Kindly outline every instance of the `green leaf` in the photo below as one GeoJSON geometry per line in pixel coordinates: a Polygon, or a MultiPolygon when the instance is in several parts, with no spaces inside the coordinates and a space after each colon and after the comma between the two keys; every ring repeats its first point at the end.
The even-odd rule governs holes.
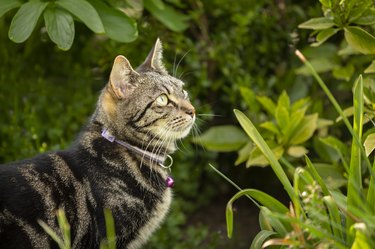
{"type": "Polygon", "coordinates": [[[233,126],[228,125],[226,126],[216,126],[211,128],[204,133],[200,136],[192,140],[202,145],[209,150],[223,152],[235,151],[239,149],[243,146],[249,141],[246,135],[239,127],[233,126]]]}
{"type": "Polygon", "coordinates": [[[287,154],[296,158],[299,158],[305,155],[309,152],[304,146],[292,146],[288,148],[287,153],[287,154]]]}
{"type": "Polygon", "coordinates": [[[105,31],[101,20],[97,12],[93,6],[88,2],[85,0],[60,0],[55,2],[56,4],[57,5],[65,9],[74,15],[79,19],[90,29],[94,32],[97,33],[104,33],[105,31]]]}
{"type": "MultiPolygon", "coordinates": [[[[256,166],[260,166],[262,167],[267,166],[269,165],[269,161],[267,159],[263,154],[259,148],[255,147],[251,152],[247,162],[246,165],[246,167],[256,166]]],[[[276,159],[280,159],[284,152],[284,148],[283,147],[276,144],[270,142],[270,148],[276,159]]]]}
{"type": "Polygon", "coordinates": [[[261,123],[259,126],[273,133],[278,135],[279,133],[280,135],[280,132],[278,128],[274,123],[270,121],[266,121],[266,122],[261,123]]]}
{"type": "Polygon", "coordinates": [[[284,133],[289,123],[290,119],[289,113],[287,108],[283,106],[279,105],[276,108],[275,113],[275,117],[278,124],[282,132],[284,133]]]}
{"type": "Polygon", "coordinates": [[[357,19],[352,22],[356,24],[359,25],[370,25],[375,24],[375,8],[369,8],[357,19]]]}
{"type": "Polygon", "coordinates": [[[119,10],[109,6],[102,1],[96,0],[88,0],[94,6],[98,13],[101,19],[107,36],[113,40],[126,43],[134,41],[138,36],[137,24],[134,20],[129,17],[123,12],[119,10]]]}
{"type": "Polygon", "coordinates": [[[280,202],[276,199],[269,195],[261,191],[254,189],[244,189],[235,194],[228,202],[227,204],[226,211],[227,233],[229,238],[231,238],[233,231],[233,211],[232,206],[234,202],[235,201],[239,198],[246,195],[251,197],[253,198],[262,205],[266,207],[267,207],[268,211],[271,211],[283,214],[288,212],[288,209],[280,202]]]}
{"type": "Polygon", "coordinates": [[[330,28],[322,30],[321,30],[316,37],[316,39],[317,41],[310,45],[313,47],[317,47],[324,43],[327,40],[332,36],[337,33],[340,29],[330,28]]]}
{"type": "Polygon", "coordinates": [[[331,222],[331,226],[333,233],[334,236],[344,241],[344,230],[345,230],[342,225],[342,218],[341,213],[337,205],[332,197],[333,196],[324,196],[323,199],[324,202],[327,207],[329,214],[329,219],[331,222]]]}
{"type": "Polygon", "coordinates": [[[373,248],[369,243],[369,239],[371,238],[368,238],[365,232],[367,229],[365,223],[358,223],[354,224],[354,229],[356,230],[355,234],[355,238],[353,244],[352,243],[351,249],[369,249],[373,248]]]}
{"type": "Polygon", "coordinates": [[[246,133],[254,142],[266,157],[269,161],[272,168],[278,178],[283,185],[289,196],[295,205],[300,205],[299,198],[295,195],[294,190],[284,170],[278,161],[277,157],[274,154],[255,127],[253,123],[247,118],[245,114],[244,114],[238,110],[233,110],[239,122],[246,133]]]}
{"type": "Polygon", "coordinates": [[[0,3],[0,18],[6,13],[12,9],[16,8],[22,5],[22,1],[20,0],[1,0],[0,3]]]}
{"type": "Polygon", "coordinates": [[[251,244],[251,245],[250,249],[262,249],[262,246],[265,241],[271,236],[276,234],[275,232],[266,230],[262,230],[255,236],[251,244]]]}
{"type": "Polygon", "coordinates": [[[269,98],[265,96],[259,96],[256,98],[261,105],[265,108],[267,112],[273,116],[275,116],[275,114],[276,104],[269,98]]]}
{"type": "Polygon", "coordinates": [[[373,134],[368,135],[364,143],[365,150],[366,152],[366,154],[368,157],[375,148],[375,133],[371,133],[373,134]]]}
{"type": "Polygon", "coordinates": [[[354,73],[355,69],[352,63],[347,65],[342,67],[341,66],[333,68],[333,76],[337,79],[349,81],[354,73]]]}
{"type": "Polygon", "coordinates": [[[242,148],[238,151],[238,156],[235,162],[235,165],[238,165],[248,160],[248,159],[253,148],[253,147],[252,143],[249,142],[242,148]]]}
{"type": "Polygon", "coordinates": [[[49,3],[47,2],[31,1],[22,5],[13,18],[10,27],[8,36],[13,42],[20,43],[24,42],[31,34],[35,27],[40,16],[49,3]]]}
{"type": "Polygon", "coordinates": [[[365,69],[364,73],[368,74],[373,73],[375,73],[375,60],[373,60],[371,64],[365,69]]]}
{"type": "Polygon", "coordinates": [[[290,139],[289,142],[293,145],[297,145],[302,143],[306,141],[310,138],[311,138],[316,129],[317,125],[318,115],[317,113],[305,116],[301,122],[296,129],[296,131],[290,139]]]}
{"type": "Polygon", "coordinates": [[[288,95],[284,89],[283,91],[280,96],[279,96],[277,105],[280,106],[282,106],[288,109],[290,108],[290,100],[288,95]]]}
{"type": "MultiPolygon", "coordinates": [[[[323,58],[316,58],[311,60],[311,63],[314,68],[316,72],[320,73],[332,71],[331,70],[338,64],[330,58],[326,58],[322,57],[323,58]]],[[[300,67],[295,70],[296,74],[306,75],[310,75],[311,73],[311,72],[306,66],[302,66],[300,67]]]]}
{"type": "Polygon", "coordinates": [[[240,89],[241,96],[242,98],[246,103],[248,108],[254,111],[258,110],[259,109],[259,105],[256,101],[256,96],[254,92],[251,88],[247,87],[245,87],[241,86],[240,89]]]}
{"type": "Polygon", "coordinates": [[[300,28],[305,29],[321,30],[330,28],[334,26],[335,24],[332,20],[326,17],[320,17],[316,18],[313,18],[297,26],[300,28]]]}
{"type": "Polygon", "coordinates": [[[173,31],[178,32],[180,32],[184,30],[188,27],[188,25],[187,21],[189,17],[185,15],[175,11],[174,9],[164,4],[164,8],[161,8],[160,4],[155,3],[155,1],[151,0],[144,0],[143,3],[145,8],[149,11],[161,22],[167,27],[173,31]]]}
{"type": "Polygon", "coordinates": [[[108,249],[116,249],[116,239],[115,224],[114,219],[112,213],[109,209],[104,209],[105,222],[106,226],[106,233],[107,243],[108,249]]]}
{"type": "Polygon", "coordinates": [[[345,38],[348,43],[352,47],[356,50],[364,54],[375,54],[375,37],[370,34],[366,31],[359,27],[355,27],[351,26],[344,29],[345,31],[345,38]]]}
{"type": "Polygon", "coordinates": [[[74,22],[73,18],[70,13],[69,13],[63,9],[55,8],[47,8],[44,14],[44,18],[46,26],[47,31],[50,38],[53,42],[57,44],[60,49],[65,50],[70,49],[74,39],[75,30],[74,29],[74,22]]]}

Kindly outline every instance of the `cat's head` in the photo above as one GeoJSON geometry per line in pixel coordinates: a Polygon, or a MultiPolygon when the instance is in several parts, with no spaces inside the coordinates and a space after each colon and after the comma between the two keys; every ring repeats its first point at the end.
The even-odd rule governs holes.
{"type": "Polygon", "coordinates": [[[101,121],[106,128],[110,129],[113,134],[120,138],[135,142],[159,144],[164,143],[173,147],[173,142],[186,136],[193,126],[195,119],[195,110],[189,100],[188,93],[183,89],[184,83],[180,80],[168,74],[162,62],[162,46],[160,40],[158,39],[143,64],[134,70],[128,60],[123,56],[117,56],[114,62],[110,76],[109,82],[102,92],[98,105],[98,110],[101,117],[101,121]]]}

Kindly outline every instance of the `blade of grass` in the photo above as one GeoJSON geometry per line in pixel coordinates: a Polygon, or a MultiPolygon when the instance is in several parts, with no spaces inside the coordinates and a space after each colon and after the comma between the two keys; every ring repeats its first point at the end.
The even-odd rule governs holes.
{"type": "Polygon", "coordinates": [[[233,110],[240,124],[244,130],[247,134],[259,148],[270,163],[271,166],[276,175],[284,187],[294,204],[300,206],[300,202],[298,196],[295,195],[294,190],[289,180],[282,167],[275,156],[272,151],[264,140],[251,121],[247,118],[245,114],[238,110],[233,110]]]}
{"type": "Polygon", "coordinates": [[[276,233],[272,231],[264,230],[262,230],[255,236],[252,242],[250,249],[262,249],[262,246],[265,241],[266,240],[273,235],[277,234],[276,233]]]}
{"type": "Polygon", "coordinates": [[[226,214],[227,230],[228,238],[231,238],[233,230],[233,210],[232,208],[234,201],[243,196],[248,196],[260,203],[262,205],[261,207],[258,203],[258,206],[261,210],[262,206],[266,206],[267,208],[273,212],[283,213],[287,213],[288,212],[288,208],[286,207],[280,202],[276,199],[269,195],[261,191],[254,189],[245,189],[240,191],[236,194],[228,201],[226,209],[226,214]]]}
{"type": "Polygon", "coordinates": [[[71,239],[70,230],[70,226],[68,222],[64,212],[63,209],[58,209],[57,212],[57,218],[60,229],[62,231],[63,239],[65,247],[63,248],[68,249],[71,247],[71,239]]]}
{"type": "MultiPolygon", "coordinates": [[[[352,143],[350,164],[348,180],[347,205],[347,211],[352,213],[353,207],[361,206],[361,194],[363,190],[362,186],[361,167],[361,156],[360,147],[362,147],[361,139],[362,135],[363,115],[363,81],[361,75],[356,82],[354,86],[353,97],[354,108],[353,123],[353,130],[354,134],[358,137],[360,144],[359,144],[353,139],[352,143]],[[356,202],[360,200],[360,203],[356,202]]],[[[351,243],[354,239],[349,232],[351,227],[354,223],[354,221],[348,217],[347,222],[347,229],[348,239],[351,243]]]]}
{"type": "Polygon", "coordinates": [[[344,235],[343,231],[344,227],[343,227],[340,213],[339,209],[333,198],[330,196],[324,196],[323,198],[325,205],[326,205],[329,212],[331,225],[334,236],[340,238],[343,242],[344,240],[344,235]]]}
{"type": "MultiPolygon", "coordinates": [[[[370,180],[369,187],[367,195],[367,204],[369,208],[374,215],[375,211],[375,178],[371,176],[370,175],[370,180]]],[[[373,166],[373,170],[375,173],[375,162],[374,160],[373,166]]]]}
{"type": "Polygon", "coordinates": [[[344,123],[351,134],[353,138],[358,145],[360,149],[362,155],[365,161],[367,167],[370,171],[372,177],[375,177],[375,173],[371,171],[371,164],[361,143],[359,138],[355,132],[354,132],[352,127],[348,119],[345,115],[343,111],[338,103],[324,82],[310,63],[299,50],[296,50],[295,53],[297,56],[305,65],[310,71],[315,79],[323,90],[331,102],[332,104],[343,120],[344,123]]]}
{"type": "Polygon", "coordinates": [[[106,226],[107,245],[107,248],[110,249],[116,249],[116,239],[115,226],[114,219],[110,210],[108,209],[104,209],[105,222],[106,226]]]}

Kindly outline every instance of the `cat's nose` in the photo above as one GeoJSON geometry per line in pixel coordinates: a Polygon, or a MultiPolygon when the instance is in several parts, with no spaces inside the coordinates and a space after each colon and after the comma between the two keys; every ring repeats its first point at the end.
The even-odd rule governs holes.
{"type": "Polygon", "coordinates": [[[183,104],[182,110],[188,115],[192,117],[194,117],[195,113],[195,108],[189,103],[187,102],[183,104]]]}
{"type": "Polygon", "coordinates": [[[191,116],[192,117],[194,117],[195,113],[195,108],[191,106],[191,108],[186,109],[185,113],[186,111],[186,115],[187,114],[191,116]]]}

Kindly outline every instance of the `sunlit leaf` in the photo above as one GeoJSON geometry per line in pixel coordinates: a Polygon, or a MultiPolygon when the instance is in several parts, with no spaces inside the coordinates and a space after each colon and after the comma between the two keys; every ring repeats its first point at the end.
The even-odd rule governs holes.
{"type": "Polygon", "coordinates": [[[375,37],[371,35],[371,34],[359,27],[356,27],[352,26],[350,27],[346,27],[345,30],[345,38],[346,40],[349,44],[351,46],[356,50],[364,54],[375,54],[375,37]]]}
{"type": "Polygon", "coordinates": [[[316,18],[313,18],[297,26],[300,28],[305,29],[311,29],[318,30],[327,29],[332,27],[336,24],[330,18],[324,17],[320,17],[316,18]]]}
{"type": "MultiPolygon", "coordinates": [[[[253,148],[253,149],[250,154],[250,155],[246,164],[246,167],[255,166],[265,166],[269,165],[269,161],[268,160],[263,154],[259,148],[253,148]]],[[[276,159],[280,159],[284,152],[284,148],[281,146],[275,144],[271,144],[270,147],[276,159]]]]}
{"type": "Polygon", "coordinates": [[[265,108],[267,112],[271,114],[272,116],[276,116],[275,115],[276,104],[268,97],[264,96],[257,96],[256,98],[261,105],[265,108]]]}
{"type": "Polygon", "coordinates": [[[292,146],[288,148],[287,153],[289,155],[297,158],[301,157],[305,155],[309,152],[306,148],[307,147],[301,146],[292,146]]]}
{"type": "Polygon", "coordinates": [[[331,37],[339,31],[341,29],[329,28],[327,29],[321,30],[316,37],[317,41],[312,44],[311,45],[311,46],[316,47],[320,46],[322,44],[331,37]]]}
{"type": "Polygon", "coordinates": [[[69,13],[63,9],[55,8],[47,8],[44,14],[44,18],[48,34],[51,40],[58,45],[59,48],[63,50],[68,50],[71,46],[73,42],[74,38],[75,31],[74,26],[74,22],[73,18],[70,13],[69,13]]]}
{"type": "Polygon", "coordinates": [[[247,161],[253,148],[253,144],[249,142],[242,148],[238,151],[238,156],[235,162],[235,165],[238,165],[242,163],[247,161]]]}
{"type": "Polygon", "coordinates": [[[13,18],[10,26],[9,33],[9,38],[13,41],[17,43],[21,43],[25,41],[31,34],[34,29],[39,18],[42,13],[47,6],[49,2],[31,1],[22,5],[13,18]]]}
{"type": "Polygon", "coordinates": [[[290,144],[297,145],[302,143],[311,138],[316,129],[317,126],[318,114],[312,114],[304,117],[304,118],[296,129],[296,131],[293,135],[289,140],[290,144]]]}
{"type": "Polygon", "coordinates": [[[375,60],[373,60],[371,64],[365,69],[364,73],[370,74],[371,73],[375,73],[375,60]]]}
{"type": "Polygon", "coordinates": [[[375,148],[375,133],[371,133],[373,134],[368,135],[364,143],[366,154],[368,157],[371,153],[375,148]]]}

